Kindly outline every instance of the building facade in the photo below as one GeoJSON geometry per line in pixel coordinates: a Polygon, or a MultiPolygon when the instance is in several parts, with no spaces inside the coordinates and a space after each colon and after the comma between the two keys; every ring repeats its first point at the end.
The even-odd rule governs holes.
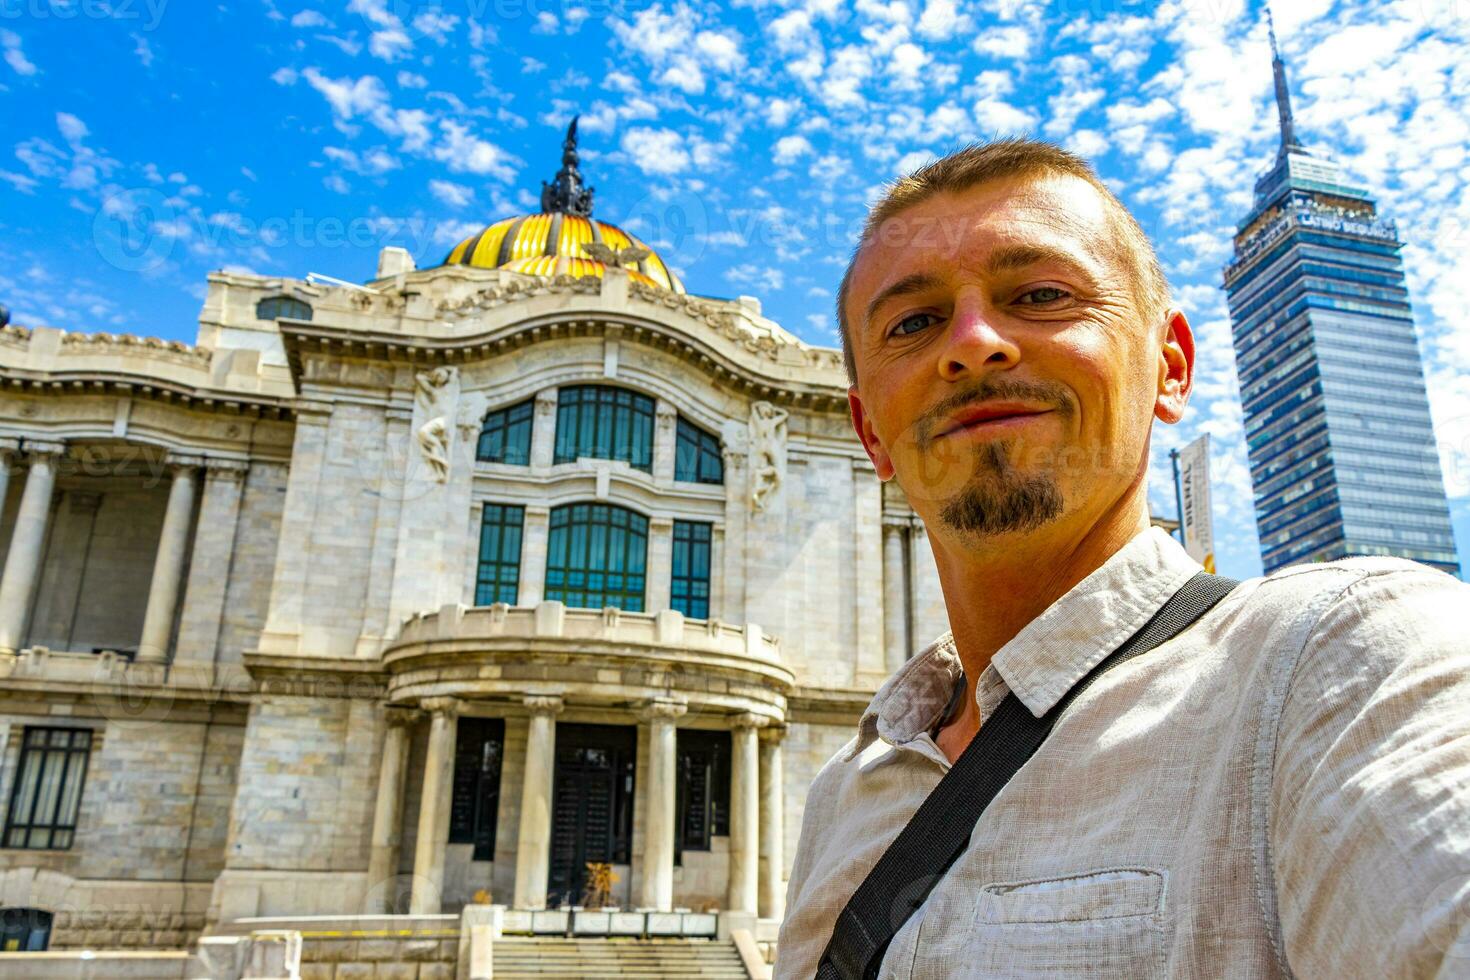
{"type": "Polygon", "coordinates": [[[1271,34],[1282,143],[1274,164],[1256,183],[1254,208],[1239,228],[1224,279],[1232,321],[1264,571],[1295,563],[1357,555],[1392,555],[1410,558],[1458,575],[1459,567],[1400,252],[1403,246],[1393,221],[1380,215],[1368,191],[1347,185],[1339,165],[1302,147],[1296,138],[1285,71],[1271,34]]]}
{"type": "Polygon", "coordinates": [[[593,217],[571,140],[539,214],[497,221],[426,270],[389,248],[366,286],[222,273],[210,277],[195,344],[7,325],[0,333],[0,803],[0,901],[9,945],[183,947],[208,925],[254,916],[451,911],[475,899],[527,910],[584,898],[589,862],[612,865],[611,900],[625,908],[719,910],[723,916],[777,919],[810,779],[845,741],[879,682],[947,622],[924,529],[895,487],[880,484],[849,426],[840,352],[807,346],[762,315],[757,300],[696,298],[643,242],[593,217]]]}

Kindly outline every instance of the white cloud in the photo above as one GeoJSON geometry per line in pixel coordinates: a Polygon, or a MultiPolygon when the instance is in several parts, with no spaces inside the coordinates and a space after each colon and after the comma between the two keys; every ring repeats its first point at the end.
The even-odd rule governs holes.
{"type": "Polygon", "coordinates": [[[291,26],[298,28],[332,27],[332,23],[325,15],[316,10],[307,9],[299,12],[293,16],[290,21],[291,26]]]}
{"type": "Polygon", "coordinates": [[[0,30],[0,51],[3,51],[3,58],[12,70],[22,77],[34,76],[38,71],[36,65],[29,60],[23,50],[21,37],[17,33],[7,30],[0,30]]]}
{"type": "Polygon", "coordinates": [[[310,85],[326,98],[336,116],[344,121],[388,107],[388,91],[378,77],[371,75],[366,75],[354,80],[348,77],[334,79],[326,76],[313,66],[302,73],[310,85]]]}
{"type": "Polygon", "coordinates": [[[691,165],[691,154],[685,146],[683,136],[672,130],[635,127],[625,132],[620,146],[642,172],[668,175],[682,172],[691,165]]]}
{"type": "Polygon", "coordinates": [[[976,121],[983,131],[988,135],[1006,135],[1027,133],[1035,128],[1035,119],[1030,113],[998,98],[986,98],[977,102],[973,109],[976,121]]]}
{"type": "Polygon", "coordinates": [[[465,185],[443,180],[435,179],[429,182],[429,190],[434,197],[449,206],[456,208],[463,208],[473,199],[474,195],[473,189],[465,185]]]}
{"type": "Polygon", "coordinates": [[[145,68],[151,67],[155,57],[154,53],[146,36],[140,33],[134,32],[131,36],[135,43],[134,54],[145,68]]]}
{"type": "Polygon", "coordinates": [[[955,0],[927,0],[917,25],[917,32],[923,37],[933,40],[949,40],[955,33],[970,30],[969,17],[960,14],[955,0]]]}
{"type": "Polygon", "coordinates": [[[433,148],[432,156],[445,163],[452,172],[490,175],[499,180],[509,182],[515,178],[514,158],[501,148],[470,133],[467,127],[458,121],[446,119],[440,121],[441,141],[433,148]]]}
{"type": "Polygon", "coordinates": [[[1004,59],[1020,59],[1027,56],[1031,49],[1031,36],[1025,28],[1014,26],[992,27],[978,34],[972,44],[973,50],[977,53],[1004,59]]]}
{"type": "Polygon", "coordinates": [[[788,135],[777,140],[773,149],[773,159],[777,165],[784,166],[791,164],[802,156],[813,153],[813,148],[811,144],[803,135],[788,135]]]}
{"type": "Polygon", "coordinates": [[[428,81],[423,75],[401,69],[397,74],[396,79],[398,86],[405,89],[423,89],[428,87],[428,81]]]}

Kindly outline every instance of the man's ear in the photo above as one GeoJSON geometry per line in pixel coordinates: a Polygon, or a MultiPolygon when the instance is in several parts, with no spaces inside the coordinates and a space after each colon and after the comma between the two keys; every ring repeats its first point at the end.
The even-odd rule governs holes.
{"type": "Polygon", "coordinates": [[[848,391],[848,399],[853,426],[869,457],[880,479],[886,482],[894,477],[894,469],[890,456],[879,439],[865,410],[857,386],[852,384],[848,391]]]}
{"type": "Polygon", "coordinates": [[[1175,424],[1182,419],[1192,388],[1195,360],[1195,347],[1192,329],[1182,311],[1171,309],[1166,314],[1158,368],[1158,382],[1155,409],[1155,417],[1168,424],[1175,424]]]}

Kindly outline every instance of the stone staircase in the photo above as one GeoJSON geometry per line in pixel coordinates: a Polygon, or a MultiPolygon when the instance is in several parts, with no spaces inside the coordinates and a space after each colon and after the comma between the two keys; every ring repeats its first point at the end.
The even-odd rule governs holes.
{"type": "Polygon", "coordinates": [[[528,978],[572,980],[611,977],[653,980],[750,980],[733,943],[707,939],[631,939],[615,938],[581,939],[503,937],[493,943],[495,980],[522,980],[528,978]]]}

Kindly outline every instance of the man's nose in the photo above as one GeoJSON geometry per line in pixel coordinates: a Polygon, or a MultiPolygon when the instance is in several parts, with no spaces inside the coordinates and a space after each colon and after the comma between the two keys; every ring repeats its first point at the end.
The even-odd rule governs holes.
{"type": "Polygon", "coordinates": [[[1020,349],[1000,321],[997,312],[979,297],[960,297],[954,308],[939,356],[938,372],[946,381],[955,381],[1013,367],[1020,361],[1020,349]]]}

